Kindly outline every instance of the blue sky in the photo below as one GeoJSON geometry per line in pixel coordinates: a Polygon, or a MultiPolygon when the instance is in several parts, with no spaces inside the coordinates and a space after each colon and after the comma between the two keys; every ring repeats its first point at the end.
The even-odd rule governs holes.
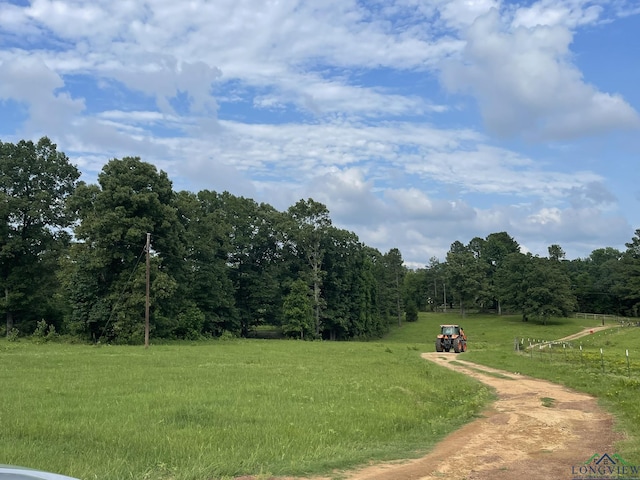
{"type": "Polygon", "coordinates": [[[640,156],[640,68],[637,51],[640,42],[640,3],[636,0],[550,0],[528,1],[472,0],[321,0],[111,1],[38,0],[0,2],[0,140],[13,141],[50,136],[92,184],[107,160],[136,155],[168,172],[176,190],[224,190],[285,209],[303,197],[326,203],[335,225],[354,231],[363,242],[384,251],[397,246],[409,266],[422,267],[434,256],[443,260],[451,243],[506,230],[526,251],[545,256],[549,245],[560,244],[569,258],[586,257],[597,247],[623,248],[640,226],[640,189],[637,163],[640,156]]]}

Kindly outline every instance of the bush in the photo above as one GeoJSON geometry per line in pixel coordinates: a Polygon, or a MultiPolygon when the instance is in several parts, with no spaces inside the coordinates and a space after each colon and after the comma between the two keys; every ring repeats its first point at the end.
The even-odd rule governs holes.
{"type": "Polygon", "coordinates": [[[418,310],[416,305],[414,301],[410,301],[406,303],[405,314],[405,318],[407,322],[416,322],[418,319],[418,310]]]}
{"type": "Polygon", "coordinates": [[[37,343],[42,343],[47,342],[53,340],[58,337],[54,324],[47,325],[46,321],[43,319],[37,322],[35,331],[32,335],[32,339],[37,343]]]}
{"type": "Polygon", "coordinates": [[[10,342],[15,342],[19,341],[19,333],[18,329],[14,328],[13,328],[8,332],[7,336],[7,340],[10,342]]]}
{"type": "Polygon", "coordinates": [[[195,306],[191,306],[185,311],[180,313],[177,318],[178,324],[173,331],[176,338],[191,340],[197,340],[203,338],[202,332],[205,324],[205,314],[195,306]]]}

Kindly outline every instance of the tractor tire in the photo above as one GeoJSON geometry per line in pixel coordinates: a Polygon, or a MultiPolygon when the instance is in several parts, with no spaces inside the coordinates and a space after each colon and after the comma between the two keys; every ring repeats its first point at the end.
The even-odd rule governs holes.
{"type": "Polygon", "coordinates": [[[435,343],[436,352],[442,352],[443,350],[442,342],[438,339],[435,343]]]}
{"type": "Polygon", "coordinates": [[[463,350],[461,350],[462,347],[460,339],[457,338],[453,340],[453,346],[455,353],[459,353],[463,350]]]}

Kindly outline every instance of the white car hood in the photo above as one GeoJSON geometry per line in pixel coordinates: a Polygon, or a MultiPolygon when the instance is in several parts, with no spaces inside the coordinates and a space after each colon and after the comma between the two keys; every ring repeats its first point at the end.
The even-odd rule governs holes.
{"type": "Polygon", "coordinates": [[[62,475],[16,466],[4,465],[0,465],[0,480],[79,480],[74,478],[62,475]]]}

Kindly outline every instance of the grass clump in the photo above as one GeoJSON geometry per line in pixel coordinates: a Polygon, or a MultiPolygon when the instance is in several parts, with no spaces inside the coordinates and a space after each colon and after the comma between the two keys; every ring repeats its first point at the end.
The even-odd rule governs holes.
{"type": "Polygon", "coordinates": [[[541,400],[543,406],[549,408],[553,407],[555,404],[555,399],[550,397],[542,397],[541,400]]]}

